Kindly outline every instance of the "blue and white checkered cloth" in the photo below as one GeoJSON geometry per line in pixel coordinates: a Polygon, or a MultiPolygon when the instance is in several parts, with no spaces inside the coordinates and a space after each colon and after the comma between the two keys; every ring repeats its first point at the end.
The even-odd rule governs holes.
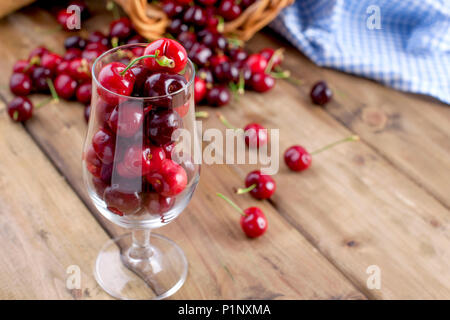
{"type": "Polygon", "coordinates": [[[285,8],[277,18],[270,25],[318,65],[335,68],[347,72],[373,79],[400,90],[428,95],[430,95],[450,105],[450,0],[297,0],[292,6],[285,8]]]}

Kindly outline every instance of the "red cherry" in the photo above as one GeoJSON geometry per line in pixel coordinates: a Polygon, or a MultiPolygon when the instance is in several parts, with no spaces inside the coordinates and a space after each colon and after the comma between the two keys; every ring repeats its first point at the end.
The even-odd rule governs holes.
{"type": "Polygon", "coordinates": [[[140,210],[142,206],[142,200],[137,192],[126,192],[121,189],[120,185],[114,184],[111,186],[106,188],[104,194],[104,200],[107,206],[108,210],[120,216],[133,214],[140,210]]]}
{"type": "Polygon", "coordinates": [[[19,96],[20,97],[16,97],[10,102],[9,103],[7,107],[8,114],[12,120],[16,121],[17,122],[23,122],[31,118],[33,111],[33,104],[28,98],[19,96]]]}
{"type": "Polygon", "coordinates": [[[144,120],[144,116],[143,109],[140,103],[135,102],[131,101],[125,101],[125,102],[115,107],[111,113],[109,118],[107,122],[109,126],[115,134],[124,137],[131,137],[136,134],[141,127],[144,120]]]}
{"type": "Polygon", "coordinates": [[[29,71],[30,66],[30,62],[27,60],[17,60],[13,67],[13,73],[28,73],[29,71]]]}
{"type": "Polygon", "coordinates": [[[242,63],[246,61],[248,57],[248,54],[244,49],[240,48],[231,48],[228,53],[232,61],[242,63]]]}
{"type": "Polygon", "coordinates": [[[274,55],[275,53],[275,56],[272,61],[272,69],[280,65],[283,59],[282,48],[275,50],[271,48],[264,48],[258,53],[268,61],[270,61],[274,55]]]}
{"type": "Polygon", "coordinates": [[[57,67],[62,61],[62,57],[57,54],[50,52],[46,52],[48,53],[44,53],[41,59],[40,65],[45,68],[49,69],[53,73],[55,73],[57,67]]]}
{"type": "Polygon", "coordinates": [[[34,58],[41,58],[45,52],[46,53],[49,52],[47,48],[43,46],[39,46],[32,50],[28,58],[29,62],[30,61],[34,58]]]}
{"type": "Polygon", "coordinates": [[[322,106],[326,104],[331,100],[332,96],[332,92],[331,90],[324,81],[320,81],[315,84],[314,85],[311,90],[310,95],[312,102],[318,105],[322,105],[322,106]]]}
{"type": "Polygon", "coordinates": [[[31,75],[32,80],[34,89],[38,92],[48,92],[49,89],[47,81],[48,78],[52,79],[52,73],[49,69],[45,68],[38,66],[40,67],[37,67],[33,68],[31,75]]]}
{"type": "Polygon", "coordinates": [[[184,8],[183,5],[180,4],[175,1],[171,0],[165,0],[162,4],[162,9],[166,15],[170,18],[172,18],[179,15],[183,12],[184,8]]]}
{"type": "MultiPolygon", "coordinates": [[[[149,42],[146,39],[139,35],[136,35],[127,40],[127,44],[134,44],[145,43],[149,42]]],[[[144,54],[145,48],[141,46],[138,46],[131,48],[131,52],[136,56],[141,56],[144,54]]]]}
{"type": "Polygon", "coordinates": [[[108,129],[100,128],[94,135],[92,139],[92,145],[97,155],[103,163],[107,164],[111,164],[114,160],[115,146],[115,138],[112,133],[108,129]]]}
{"type": "Polygon", "coordinates": [[[252,73],[264,73],[266,67],[267,67],[268,62],[269,61],[262,56],[263,55],[257,54],[252,54],[247,58],[246,63],[247,67],[248,66],[252,73]]]}
{"type": "Polygon", "coordinates": [[[233,0],[222,0],[219,6],[218,10],[218,14],[224,18],[227,21],[235,20],[238,16],[239,17],[242,11],[238,4],[233,0]]]}
{"type": "Polygon", "coordinates": [[[76,80],[81,81],[83,81],[90,80],[91,76],[90,68],[89,63],[86,59],[78,58],[74,58],[76,59],[71,60],[69,64],[68,71],[70,76],[76,80]]]}
{"type": "Polygon", "coordinates": [[[150,70],[143,65],[141,64],[135,64],[134,66],[130,68],[131,72],[135,75],[135,83],[133,89],[133,96],[142,96],[145,83],[150,73],[150,70]]]}
{"type": "Polygon", "coordinates": [[[165,158],[165,154],[164,150],[160,147],[152,146],[146,146],[142,147],[139,145],[133,145],[126,150],[124,154],[123,160],[121,163],[126,173],[125,177],[139,177],[150,173],[158,170],[161,166],[162,162],[165,158]]]}
{"type": "Polygon", "coordinates": [[[92,180],[92,184],[94,188],[95,192],[99,198],[103,200],[104,196],[104,192],[105,190],[108,186],[101,178],[93,177],[92,180]]]}
{"type": "Polygon", "coordinates": [[[71,99],[74,95],[76,90],[77,84],[77,82],[72,78],[68,75],[64,74],[59,74],[56,78],[54,82],[54,86],[57,94],[60,97],[67,100],[71,99]]]}
{"type": "Polygon", "coordinates": [[[111,114],[113,111],[116,105],[112,105],[103,100],[104,99],[99,98],[95,110],[96,108],[96,117],[101,126],[105,125],[109,119],[111,114]]]}
{"type": "Polygon", "coordinates": [[[206,23],[206,16],[205,11],[203,8],[199,6],[193,5],[188,8],[184,13],[183,18],[184,22],[188,24],[193,25],[200,27],[204,26],[206,23]]]}
{"type": "Polygon", "coordinates": [[[116,38],[119,40],[124,40],[128,38],[131,34],[133,30],[130,19],[126,17],[122,17],[111,22],[109,29],[109,34],[110,38],[116,38]]]}
{"type": "Polygon", "coordinates": [[[94,176],[100,178],[102,163],[100,159],[98,157],[94,149],[91,145],[87,151],[84,155],[84,159],[86,163],[86,167],[89,172],[94,176]]]}
{"type": "Polygon", "coordinates": [[[87,82],[79,84],[76,90],[76,97],[78,101],[84,104],[87,104],[91,102],[92,89],[92,85],[90,82],[87,82]]]}
{"type": "Polygon", "coordinates": [[[82,54],[82,52],[80,49],[76,48],[71,48],[67,50],[63,56],[63,60],[70,61],[76,58],[80,58],[82,54]]]}
{"type": "Polygon", "coordinates": [[[160,169],[156,172],[151,173],[146,176],[149,182],[157,192],[164,196],[169,197],[174,196],[182,192],[186,188],[187,182],[187,175],[185,169],[174,161],[169,159],[165,159],[161,164],[160,169]]]}
{"type": "Polygon", "coordinates": [[[257,207],[251,207],[244,210],[245,216],[241,216],[240,222],[242,229],[247,236],[251,238],[255,238],[260,236],[266,232],[268,225],[267,220],[262,210],[257,207]]]}
{"type": "Polygon", "coordinates": [[[10,84],[9,82],[11,92],[16,95],[21,96],[25,96],[29,94],[30,94],[32,87],[32,83],[31,79],[27,74],[21,73],[13,73],[10,79],[10,84]]]}
{"type": "Polygon", "coordinates": [[[213,68],[223,63],[228,62],[229,62],[229,58],[226,55],[222,54],[218,54],[220,55],[215,55],[210,58],[210,64],[211,68],[213,68]]]}
{"type": "Polygon", "coordinates": [[[57,14],[57,22],[62,26],[64,30],[69,31],[73,30],[68,28],[70,27],[68,26],[75,25],[76,25],[76,15],[72,14],[73,13],[68,13],[66,9],[61,9],[57,14]]]}
{"type": "Polygon", "coordinates": [[[270,75],[262,72],[257,72],[259,73],[253,73],[249,81],[249,83],[252,89],[256,91],[261,93],[266,92],[270,90],[274,87],[275,83],[275,79],[270,75]]]}
{"type": "Polygon", "coordinates": [[[108,37],[102,33],[103,32],[96,30],[98,31],[94,31],[89,34],[87,40],[88,43],[100,43],[104,45],[104,46],[108,46],[109,44],[108,37]]]}
{"type": "Polygon", "coordinates": [[[82,51],[82,53],[81,57],[86,60],[92,62],[96,59],[103,53],[109,49],[105,46],[99,43],[91,43],[86,46],[86,49],[82,51]]]}
{"type": "Polygon", "coordinates": [[[168,159],[172,159],[172,152],[173,152],[175,147],[175,143],[171,142],[164,145],[162,147],[165,153],[165,157],[168,159]]]}
{"type": "Polygon", "coordinates": [[[102,87],[98,87],[98,91],[99,95],[103,97],[108,103],[113,104],[117,104],[118,100],[119,100],[117,96],[103,89],[104,88],[112,92],[117,94],[126,96],[130,96],[132,92],[135,80],[134,74],[128,69],[123,76],[121,73],[126,67],[123,63],[117,62],[113,62],[104,66],[100,71],[98,75],[98,80],[102,87]]]}
{"type": "Polygon", "coordinates": [[[207,91],[206,97],[207,103],[213,106],[218,106],[218,107],[222,106],[226,104],[230,101],[231,97],[231,94],[229,89],[225,86],[216,86],[207,91]]]}
{"type": "Polygon", "coordinates": [[[174,40],[165,38],[160,39],[152,42],[145,48],[144,55],[155,55],[156,51],[158,51],[158,58],[148,58],[144,59],[144,62],[149,69],[154,72],[158,71],[162,71],[174,73],[177,73],[181,71],[185,68],[187,61],[187,53],[183,46],[174,40]],[[164,57],[171,60],[174,62],[164,66],[160,65],[160,63],[164,63],[164,57]]]}
{"type": "Polygon", "coordinates": [[[84,117],[87,124],[89,122],[91,107],[91,105],[86,105],[84,109],[84,117]]]}
{"type": "Polygon", "coordinates": [[[70,66],[70,62],[68,61],[63,61],[57,66],[56,71],[56,75],[65,74],[66,74],[70,75],[69,66],[70,66]]]}
{"type": "Polygon", "coordinates": [[[266,175],[262,174],[258,169],[249,173],[245,179],[245,183],[246,189],[238,189],[238,194],[249,192],[254,198],[259,199],[267,199],[272,196],[276,189],[276,183],[270,175],[266,175]]]}
{"type": "Polygon", "coordinates": [[[74,36],[70,36],[65,39],[64,44],[65,49],[68,50],[74,48],[80,49],[81,50],[85,48],[86,42],[82,37],[75,35],[74,36]]]}
{"type": "Polygon", "coordinates": [[[183,5],[187,5],[191,3],[193,1],[191,0],[175,0],[175,2],[180,4],[183,5]]]}
{"type": "Polygon", "coordinates": [[[311,164],[312,158],[308,151],[301,146],[295,145],[287,149],[284,154],[284,159],[286,164],[291,170],[296,171],[301,171],[307,169],[311,164]]]}
{"type": "Polygon", "coordinates": [[[268,139],[268,136],[267,129],[257,123],[253,123],[246,125],[244,129],[245,135],[245,141],[247,145],[247,146],[251,146],[258,147],[266,144],[268,139]]]}
{"type": "Polygon", "coordinates": [[[165,197],[161,195],[156,193],[152,193],[147,196],[147,202],[145,206],[147,210],[150,214],[160,214],[165,213],[171,209],[175,203],[176,199],[175,197],[165,197]]]}
{"type": "Polygon", "coordinates": [[[196,105],[198,103],[199,103],[205,98],[207,90],[206,81],[203,79],[196,76],[194,81],[194,97],[196,105]]]}

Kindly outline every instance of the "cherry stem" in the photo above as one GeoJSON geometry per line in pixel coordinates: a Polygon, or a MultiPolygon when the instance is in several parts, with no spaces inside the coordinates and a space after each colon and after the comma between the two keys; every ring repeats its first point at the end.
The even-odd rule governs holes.
{"type": "Polygon", "coordinates": [[[206,111],[197,111],[199,112],[195,112],[195,117],[198,118],[207,118],[209,117],[209,113],[206,111]]]}
{"type": "Polygon", "coordinates": [[[232,125],[220,112],[218,112],[216,113],[219,118],[220,121],[229,129],[237,130],[237,128],[232,125]]]}
{"type": "Polygon", "coordinates": [[[111,44],[112,48],[116,48],[119,44],[119,39],[117,37],[113,37],[112,39],[111,37],[111,44]]]}
{"type": "Polygon", "coordinates": [[[114,2],[115,1],[109,0],[111,1],[107,1],[106,8],[108,11],[112,11],[114,20],[116,20],[120,18],[120,13],[118,9],[118,8],[114,2]]]}
{"type": "Polygon", "coordinates": [[[257,184],[252,184],[252,185],[246,188],[239,188],[236,190],[236,194],[243,194],[247,193],[251,191],[255,188],[256,188],[257,184]]]}
{"type": "Polygon", "coordinates": [[[275,62],[275,59],[278,58],[282,58],[284,52],[284,48],[280,48],[276,50],[275,50],[267,64],[265,71],[266,74],[269,74],[271,71],[275,62]]]}
{"type": "Polygon", "coordinates": [[[54,100],[54,98],[53,97],[49,97],[45,99],[44,99],[37,104],[36,104],[34,108],[37,109],[41,107],[54,100]]]}
{"type": "Polygon", "coordinates": [[[230,199],[224,195],[220,193],[217,193],[215,194],[224,200],[228,203],[243,216],[245,217],[246,215],[242,209],[238,206],[230,199]]]}
{"type": "Polygon", "coordinates": [[[225,22],[223,17],[221,16],[219,16],[218,19],[217,31],[220,33],[223,33],[224,29],[225,22]]]}
{"type": "Polygon", "coordinates": [[[34,56],[34,58],[33,56],[29,62],[28,66],[24,69],[24,72],[26,72],[34,65],[39,65],[40,63],[40,57],[38,56],[34,56]]]}
{"type": "Polygon", "coordinates": [[[360,140],[359,136],[355,135],[353,135],[351,136],[337,141],[327,145],[310,153],[312,155],[317,154],[328,149],[333,147],[339,144],[352,141],[358,141],[360,140]]]}
{"type": "Polygon", "coordinates": [[[13,120],[16,121],[18,120],[19,115],[19,111],[15,110],[17,111],[14,111],[13,116],[13,120]]]}
{"type": "Polygon", "coordinates": [[[155,61],[161,66],[170,68],[174,68],[175,64],[174,60],[164,56],[157,57],[159,56],[159,50],[156,50],[154,55],[144,55],[134,59],[128,65],[124,70],[119,73],[122,77],[125,73],[127,71],[135,64],[139,61],[143,59],[150,58],[155,58],[155,61]]]}
{"type": "Polygon", "coordinates": [[[55,89],[53,82],[50,78],[46,78],[46,81],[50,90],[52,97],[55,102],[59,102],[59,97],[55,89]]]}
{"type": "Polygon", "coordinates": [[[273,77],[277,79],[289,79],[291,75],[290,71],[288,70],[282,70],[284,71],[274,72],[273,72],[268,73],[273,77]]]}
{"type": "Polygon", "coordinates": [[[238,87],[237,92],[242,95],[243,93],[244,95],[245,89],[244,91],[245,86],[245,82],[244,75],[243,71],[241,71],[239,77],[238,87]]]}

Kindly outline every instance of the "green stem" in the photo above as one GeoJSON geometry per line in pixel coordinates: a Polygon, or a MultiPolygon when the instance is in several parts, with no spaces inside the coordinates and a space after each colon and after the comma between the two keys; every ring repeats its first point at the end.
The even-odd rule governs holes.
{"type": "Polygon", "coordinates": [[[37,104],[36,104],[34,108],[37,109],[45,105],[55,99],[52,98],[54,97],[49,97],[45,99],[44,99],[37,104]]]}
{"type": "Polygon", "coordinates": [[[333,147],[337,145],[345,142],[356,141],[360,140],[359,136],[355,135],[353,135],[351,136],[337,141],[327,145],[310,153],[312,155],[317,154],[328,149],[333,147]]]}
{"type": "Polygon", "coordinates": [[[218,116],[220,121],[228,128],[231,129],[236,130],[237,128],[232,125],[221,113],[217,112],[217,116],[218,116]]]}
{"type": "Polygon", "coordinates": [[[252,185],[246,188],[238,188],[236,192],[236,194],[242,194],[247,193],[254,189],[255,187],[256,189],[257,184],[252,184],[252,185]]]}
{"type": "Polygon", "coordinates": [[[239,207],[230,199],[224,195],[220,193],[217,193],[215,194],[224,200],[228,203],[243,216],[245,217],[246,215],[243,210],[239,207]]]}
{"type": "Polygon", "coordinates": [[[195,112],[195,117],[198,118],[207,118],[209,117],[209,113],[206,111],[197,111],[199,112],[195,112]]]}
{"type": "Polygon", "coordinates": [[[245,82],[244,75],[243,71],[241,71],[239,77],[238,87],[237,92],[242,95],[243,94],[245,93],[245,82]]]}
{"type": "Polygon", "coordinates": [[[112,39],[111,37],[111,44],[112,48],[116,48],[119,44],[119,39],[117,37],[113,37],[112,39]]]}
{"type": "Polygon", "coordinates": [[[55,89],[53,82],[50,78],[46,78],[46,81],[49,87],[52,97],[55,102],[59,102],[59,97],[55,89]]]}
{"type": "Polygon", "coordinates": [[[14,111],[13,116],[13,120],[16,121],[18,120],[19,115],[19,111],[15,110],[17,111],[14,111]]]}
{"type": "Polygon", "coordinates": [[[270,72],[269,74],[273,77],[277,79],[289,79],[291,75],[289,70],[282,70],[284,71],[276,72],[270,72]]]}
{"type": "Polygon", "coordinates": [[[156,49],[155,54],[151,55],[145,55],[138,57],[131,61],[128,65],[124,70],[120,72],[120,75],[123,76],[127,70],[128,70],[135,64],[139,61],[143,59],[150,58],[155,58],[155,61],[161,66],[170,68],[174,68],[175,64],[174,60],[164,56],[157,57],[159,56],[159,51],[157,50],[156,49]]]}
{"type": "Polygon", "coordinates": [[[283,56],[284,48],[280,48],[276,50],[275,50],[270,59],[268,62],[267,67],[266,65],[265,73],[268,74],[271,72],[276,58],[281,57],[283,56]]]}

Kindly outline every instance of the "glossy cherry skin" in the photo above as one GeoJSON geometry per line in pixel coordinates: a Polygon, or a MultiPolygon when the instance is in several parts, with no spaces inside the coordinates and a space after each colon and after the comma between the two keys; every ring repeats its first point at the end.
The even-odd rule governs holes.
{"type": "Polygon", "coordinates": [[[112,105],[108,103],[104,100],[100,98],[97,103],[96,110],[96,117],[98,121],[101,126],[106,125],[107,125],[107,121],[109,120],[111,114],[116,106],[117,105],[112,105]]]}
{"type": "Polygon", "coordinates": [[[187,100],[187,89],[186,91],[187,81],[183,76],[175,74],[161,73],[155,73],[150,76],[146,79],[144,86],[143,95],[146,97],[154,97],[165,96],[152,101],[153,105],[164,108],[174,107],[183,105],[187,100]],[[174,93],[178,94],[172,95],[174,93]]]}
{"type": "MultiPolygon", "coordinates": [[[[134,35],[136,36],[133,36],[127,40],[127,44],[131,44],[146,43],[148,42],[147,39],[146,39],[139,35],[134,35]]],[[[144,54],[145,48],[141,46],[138,46],[131,48],[131,51],[136,57],[141,56],[144,54]]]]}
{"type": "Polygon", "coordinates": [[[256,170],[251,172],[246,176],[245,183],[246,188],[256,184],[256,187],[249,192],[254,198],[259,199],[267,199],[272,196],[276,189],[276,183],[270,175],[266,175],[262,174],[259,170],[256,170]]]}
{"type": "Polygon", "coordinates": [[[206,23],[206,15],[204,10],[202,7],[193,5],[195,6],[193,6],[189,7],[185,12],[183,16],[183,18],[184,22],[193,25],[201,27],[205,25],[206,23]]]}
{"type": "Polygon", "coordinates": [[[224,83],[233,82],[237,83],[238,82],[240,77],[241,69],[238,63],[223,62],[222,64],[216,65],[213,69],[214,75],[217,80],[218,81],[224,83]]]}
{"type": "Polygon", "coordinates": [[[212,56],[210,59],[210,67],[213,68],[221,64],[227,62],[228,64],[229,60],[228,56],[227,56],[223,54],[219,54],[212,56]]]}
{"type": "Polygon", "coordinates": [[[33,111],[33,104],[28,98],[19,96],[20,97],[15,97],[13,100],[8,103],[7,110],[8,114],[13,121],[19,122],[23,122],[31,118],[33,111]]]}
{"type": "Polygon", "coordinates": [[[32,72],[31,75],[32,80],[34,89],[38,92],[44,93],[49,91],[49,89],[48,84],[46,79],[48,78],[52,79],[52,74],[51,70],[48,69],[43,67],[35,67],[32,72]]]}
{"type": "Polygon", "coordinates": [[[143,123],[144,119],[144,112],[142,107],[140,103],[135,102],[131,101],[126,101],[121,104],[115,107],[111,113],[107,122],[112,131],[116,134],[123,137],[131,137],[137,134],[143,123]]]}
{"type": "Polygon", "coordinates": [[[242,229],[247,236],[251,238],[255,238],[260,236],[266,232],[268,225],[267,220],[262,210],[257,207],[251,207],[244,210],[245,216],[241,216],[240,223],[242,229]]]}
{"type": "Polygon", "coordinates": [[[70,36],[66,38],[64,42],[64,46],[66,50],[74,48],[82,50],[85,48],[86,44],[86,40],[85,40],[79,36],[75,35],[74,36],[70,36]]]}
{"type": "Polygon", "coordinates": [[[247,59],[245,63],[248,66],[252,73],[264,73],[266,66],[267,68],[268,61],[262,55],[258,54],[251,54],[247,59]]]}
{"type": "Polygon", "coordinates": [[[308,169],[311,164],[312,158],[308,151],[301,146],[295,145],[290,147],[285,151],[284,155],[284,159],[287,166],[293,171],[302,171],[308,169]]]}
{"type": "Polygon", "coordinates": [[[210,68],[202,67],[204,68],[199,68],[196,74],[200,78],[206,81],[207,84],[213,84],[214,82],[214,77],[213,73],[210,68]]]}
{"type": "Polygon", "coordinates": [[[91,102],[92,89],[92,85],[90,82],[87,82],[79,84],[76,90],[76,97],[78,101],[84,104],[87,104],[91,102]]]}
{"type": "Polygon", "coordinates": [[[92,139],[92,145],[97,155],[102,162],[106,164],[110,164],[114,161],[115,147],[115,137],[108,129],[100,128],[94,135],[92,139]]]}
{"type": "Polygon", "coordinates": [[[32,83],[31,79],[27,74],[21,73],[13,73],[10,79],[10,83],[9,84],[11,92],[16,95],[21,96],[25,96],[29,94],[30,94],[32,87],[32,83]]]}
{"type": "Polygon", "coordinates": [[[83,81],[90,80],[91,76],[90,70],[89,63],[86,59],[80,58],[75,58],[70,61],[68,69],[69,75],[78,81],[83,81]]]}
{"type": "Polygon", "coordinates": [[[213,50],[225,50],[228,43],[225,37],[220,33],[216,31],[208,29],[207,29],[200,31],[198,34],[200,39],[202,43],[208,47],[213,50]]]}
{"type": "Polygon", "coordinates": [[[57,66],[61,63],[62,59],[62,57],[56,54],[51,52],[46,52],[48,53],[44,53],[41,59],[40,65],[45,68],[50,69],[52,72],[53,74],[56,70],[57,66]]]}
{"type": "Polygon", "coordinates": [[[138,177],[143,176],[160,169],[162,162],[166,157],[163,148],[154,146],[147,146],[141,147],[141,145],[133,145],[125,151],[121,164],[125,172],[123,174],[119,171],[121,175],[128,178],[133,177],[138,177]]]}
{"type": "Polygon", "coordinates": [[[64,99],[68,100],[72,98],[75,94],[77,84],[76,80],[75,80],[68,75],[66,74],[60,74],[55,78],[54,83],[55,91],[57,92],[58,96],[64,99]]]}
{"type": "Polygon", "coordinates": [[[258,73],[253,73],[249,81],[251,88],[256,91],[261,93],[266,92],[270,90],[274,87],[275,83],[275,79],[271,76],[269,74],[265,74],[265,73],[260,72],[258,73]]]}
{"type": "Polygon", "coordinates": [[[91,145],[88,149],[83,155],[86,165],[87,170],[95,177],[96,177],[100,178],[101,174],[102,163],[100,159],[98,157],[94,149],[91,145]]]}
{"type": "Polygon", "coordinates": [[[244,49],[240,48],[231,48],[228,52],[228,54],[231,60],[236,62],[243,63],[247,60],[248,56],[248,54],[244,49]]]}
{"type": "Polygon", "coordinates": [[[135,81],[132,94],[134,96],[143,96],[143,91],[145,83],[150,73],[150,71],[148,68],[141,64],[137,63],[132,67],[130,68],[131,72],[135,75],[135,81]]]}
{"type": "Polygon", "coordinates": [[[148,117],[146,132],[151,142],[158,146],[162,146],[168,143],[172,143],[172,135],[175,130],[181,127],[182,120],[177,112],[170,110],[160,110],[162,111],[151,112],[148,117]]]}
{"type": "Polygon", "coordinates": [[[177,198],[173,197],[166,197],[156,193],[152,193],[147,195],[146,204],[145,206],[147,210],[150,214],[161,214],[165,213],[171,209],[175,203],[177,198]]]}
{"type": "Polygon", "coordinates": [[[175,35],[175,36],[181,33],[182,32],[187,31],[189,30],[189,26],[186,24],[180,19],[173,19],[171,23],[167,29],[167,31],[171,34],[175,35]]]}
{"type": "Polygon", "coordinates": [[[86,105],[84,109],[84,118],[87,124],[89,121],[91,109],[91,105],[86,105]]]}
{"type": "Polygon", "coordinates": [[[199,103],[205,98],[207,90],[206,81],[196,76],[194,81],[194,97],[196,105],[198,103],[199,103]]]}
{"type": "Polygon", "coordinates": [[[30,54],[29,55],[28,60],[30,61],[34,58],[41,58],[43,54],[49,51],[46,47],[42,46],[39,46],[32,50],[30,54]]]}
{"type": "Polygon", "coordinates": [[[140,210],[142,206],[142,200],[137,192],[124,192],[118,184],[113,184],[105,189],[104,194],[104,200],[107,206],[108,210],[120,216],[133,214],[140,210]]]}
{"type": "MultiPolygon", "coordinates": [[[[272,57],[275,52],[275,50],[271,48],[264,48],[258,53],[268,61],[270,61],[272,57]]],[[[272,70],[276,67],[280,65],[282,61],[282,56],[280,55],[278,55],[273,59],[272,64],[272,70]]]]}
{"type": "Polygon", "coordinates": [[[197,44],[192,47],[189,53],[189,57],[191,58],[193,62],[199,66],[204,66],[208,64],[211,57],[213,53],[211,49],[205,45],[203,44],[197,44]]]}
{"type": "Polygon", "coordinates": [[[70,48],[72,49],[68,49],[63,56],[63,60],[68,61],[70,61],[76,58],[80,58],[82,54],[82,52],[80,49],[74,48],[70,48]]]}
{"type": "Polygon", "coordinates": [[[311,99],[313,103],[318,105],[322,105],[322,106],[326,104],[331,100],[332,96],[332,92],[331,90],[324,81],[320,81],[316,83],[315,83],[311,90],[310,95],[311,99]]]}
{"type": "Polygon", "coordinates": [[[190,50],[197,41],[197,38],[195,33],[190,31],[184,31],[179,34],[178,33],[177,39],[184,47],[185,49],[190,50]]]}
{"type": "Polygon", "coordinates": [[[251,123],[244,127],[245,138],[245,142],[247,146],[258,147],[267,144],[268,138],[268,136],[267,129],[257,123],[251,123]]]}
{"type": "Polygon", "coordinates": [[[131,22],[127,17],[122,17],[111,22],[110,24],[109,31],[110,29],[109,34],[110,38],[116,38],[120,40],[124,40],[131,36],[133,30],[131,22]]]}
{"type": "Polygon", "coordinates": [[[144,55],[154,55],[157,50],[159,51],[158,57],[164,56],[174,61],[174,67],[172,68],[164,66],[160,66],[154,58],[148,58],[144,59],[144,63],[151,71],[156,72],[161,71],[173,73],[177,73],[181,71],[185,68],[188,59],[187,52],[181,44],[174,40],[165,38],[162,38],[152,42],[145,48],[144,55]]]}
{"type": "Polygon", "coordinates": [[[216,86],[207,91],[206,98],[208,104],[210,105],[219,107],[225,105],[229,102],[231,98],[231,94],[229,89],[225,86],[216,86]]]}
{"type": "Polygon", "coordinates": [[[131,70],[127,70],[124,75],[119,74],[127,67],[123,63],[117,62],[113,62],[104,66],[100,71],[98,75],[98,80],[102,87],[98,86],[98,91],[99,95],[103,97],[108,103],[113,104],[117,104],[118,100],[118,96],[114,95],[103,89],[104,88],[112,92],[117,94],[126,96],[130,96],[133,90],[135,80],[135,76],[131,70]]]}
{"type": "Polygon", "coordinates": [[[162,5],[162,9],[166,15],[170,18],[172,18],[178,16],[182,13],[183,13],[184,8],[183,5],[180,4],[173,0],[165,0],[162,5]]]}
{"type": "Polygon", "coordinates": [[[146,176],[148,181],[153,187],[155,191],[162,195],[167,197],[171,197],[176,195],[182,192],[185,188],[187,184],[187,176],[186,172],[183,167],[178,164],[172,160],[166,158],[161,164],[160,170],[151,173],[146,176]]]}
{"type": "Polygon", "coordinates": [[[224,18],[227,21],[235,20],[238,16],[239,17],[242,11],[238,4],[233,0],[222,0],[219,6],[218,10],[218,14],[224,18]]]}
{"type": "Polygon", "coordinates": [[[100,31],[97,30],[92,32],[88,35],[87,42],[88,43],[100,43],[106,46],[110,45],[109,44],[108,37],[100,31]]]}
{"type": "Polygon", "coordinates": [[[91,43],[86,46],[85,50],[82,51],[82,55],[81,56],[82,58],[92,62],[97,58],[104,52],[108,50],[108,48],[102,44],[100,43],[91,43]]]}
{"type": "Polygon", "coordinates": [[[13,73],[28,73],[30,65],[30,62],[27,60],[17,60],[13,66],[13,73]]]}

